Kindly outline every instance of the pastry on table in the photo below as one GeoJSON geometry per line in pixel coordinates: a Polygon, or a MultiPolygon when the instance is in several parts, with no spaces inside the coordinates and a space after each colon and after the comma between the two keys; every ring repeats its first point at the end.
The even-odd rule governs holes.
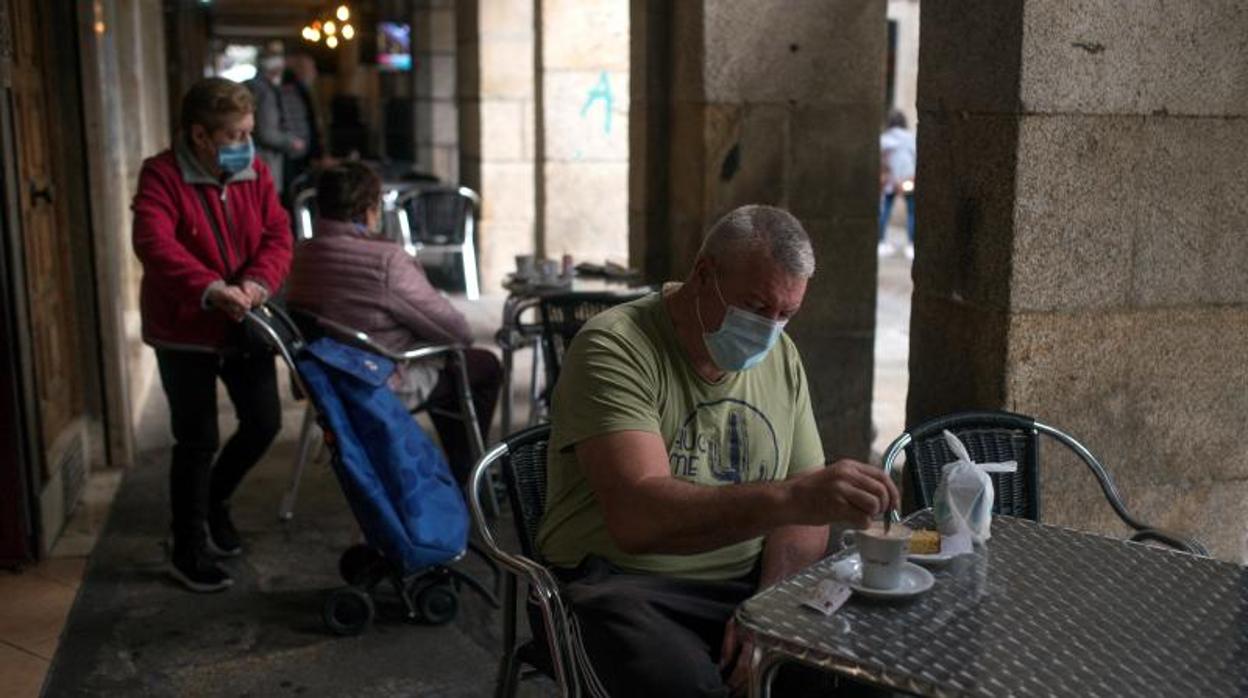
{"type": "Polygon", "coordinates": [[[909,547],[909,552],[912,554],[929,555],[938,554],[941,548],[941,540],[939,531],[929,530],[915,530],[910,538],[909,547]]]}

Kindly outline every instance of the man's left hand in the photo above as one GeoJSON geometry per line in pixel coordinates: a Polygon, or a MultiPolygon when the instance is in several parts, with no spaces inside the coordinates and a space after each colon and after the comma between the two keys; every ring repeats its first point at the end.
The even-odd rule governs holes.
{"type": "Polygon", "coordinates": [[[748,669],[752,658],[753,648],[752,642],[742,639],[738,635],[734,619],[730,618],[726,625],[721,650],[719,668],[721,673],[731,667],[733,672],[725,680],[733,696],[745,695],[748,688],[748,669]]]}
{"type": "Polygon", "coordinates": [[[241,288],[247,297],[251,308],[255,308],[267,301],[269,294],[266,288],[260,283],[250,280],[244,280],[241,285],[241,288]]]}

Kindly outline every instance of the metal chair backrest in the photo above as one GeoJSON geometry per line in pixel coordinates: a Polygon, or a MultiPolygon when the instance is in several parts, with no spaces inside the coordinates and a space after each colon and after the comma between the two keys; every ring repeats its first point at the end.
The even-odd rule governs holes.
{"type": "Polygon", "coordinates": [[[579,691],[578,662],[568,637],[572,631],[568,611],[560,595],[558,581],[542,561],[535,544],[537,530],[545,507],[546,457],[551,431],[550,425],[538,425],[507,437],[484,455],[473,468],[467,490],[473,521],[484,548],[490,557],[513,574],[509,579],[505,615],[505,651],[514,659],[516,580],[523,579],[529,586],[530,598],[541,610],[555,680],[564,696],[577,695],[579,691]],[[487,486],[489,472],[496,467],[501,468],[511,501],[521,555],[501,548],[486,516],[481,500],[482,488],[487,486]]]}
{"type": "Polygon", "coordinates": [[[993,509],[995,513],[1038,521],[1040,517],[1039,481],[1038,477],[1039,445],[1038,433],[1031,418],[1006,412],[975,412],[957,414],[927,422],[910,431],[911,440],[906,449],[908,480],[919,508],[930,506],[942,475],[944,465],[957,460],[946,444],[942,432],[947,429],[959,437],[976,463],[1016,461],[1019,467],[1015,473],[991,473],[995,494],[993,509]]]}
{"type": "Polygon", "coordinates": [[[649,294],[649,288],[634,293],[592,292],[569,292],[542,296],[539,301],[539,317],[542,327],[543,360],[546,372],[546,387],[547,397],[557,381],[565,354],[575,336],[590,319],[605,310],[617,305],[635,300],[649,294]]]}
{"type": "Polygon", "coordinates": [[[248,311],[243,319],[279,355],[288,366],[298,397],[306,396],[308,392],[295,363],[297,357],[307,343],[298,325],[277,305],[270,303],[248,311]]]}
{"type": "Polygon", "coordinates": [[[1041,521],[1039,474],[1039,443],[1041,435],[1050,437],[1073,452],[1092,473],[1108,502],[1122,521],[1134,531],[1131,541],[1151,540],[1195,554],[1208,555],[1207,548],[1196,539],[1150,526],[1136,518],[1128,511],[1116,486],[1101,462],[1081,443],[1063,431],[1026,416],[1012,413],[983,411],[958,413],[934,419],[905,432],[889,446],[884,457],[884,470],[890,477],[900,453],[905,452],[907,478],[917,508],[931,507],[944,465],[957,460],[944,442],[942,432],[946,429],[959,436],[973,461],[986,463],[1013,460],[1019,465],[1016,473],[990,473],[995,489],[993,513],[1041,521]]]}
{"type": "Polygon", "coordinates": [[[522,553],[527,557],[539,562],[544,562],[536,545],[536,538],[546,504],[547,468],[547,452],[550,435],[550,425],[541,425],[518,433],[506,439],[508,450],[501,462],[501,470],[510,501],[515,525],[522,553]]]}
{"type": "Polygon", "coordinates": [[[407,213],[411,242],[420,247],[460,246],[474,231],[479,197],[474,191],[466,187],[444,186],[425,186],[402,198],[399,203],[407,213]]]}
{"type": "Polygon", "coordinates": [[[317,190],[313,187],[308,187],[299,191],[293,198],[291,207],[295,225],[297,241],[308,240],[314,236],[314,220],[317,216],[316,198],[317,190]]]}

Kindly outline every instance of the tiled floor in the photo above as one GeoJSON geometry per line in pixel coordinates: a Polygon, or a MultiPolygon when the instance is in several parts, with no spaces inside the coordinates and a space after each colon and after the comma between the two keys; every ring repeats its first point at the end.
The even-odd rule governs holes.
{"type": "Polygon", "coordinates": [[[48,559],[21,571],[0,571],[0,677],[4,677],[0,693],[11,698],[37,697],[58,643],[60,634],[81,582],[90,551],[106,520],[108,507],[121,480],[120,471],[103,471],[92,476],[83,499],[48,559]]]}

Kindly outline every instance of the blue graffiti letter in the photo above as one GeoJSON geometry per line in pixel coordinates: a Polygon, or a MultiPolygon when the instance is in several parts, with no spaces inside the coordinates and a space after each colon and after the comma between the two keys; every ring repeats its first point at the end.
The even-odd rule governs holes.
{"type": "Polygon", "coordinates": [[[611,130],[612,113],[614,100],[607,72],[605,70],[600,72],[598,80],[589,92],[580,112],[580,116],[584,118],[595,101],[602,100],[604,104],[604,123],[603,132],[608,135],[611,130]]]}

